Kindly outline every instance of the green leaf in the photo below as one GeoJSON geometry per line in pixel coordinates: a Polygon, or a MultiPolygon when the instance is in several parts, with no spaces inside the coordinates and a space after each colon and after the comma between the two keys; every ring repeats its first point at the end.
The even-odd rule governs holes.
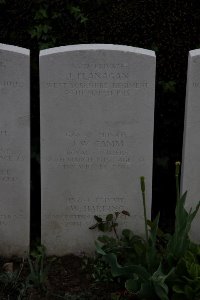
{"type": "Polygon", "coordinates": [[[189,275],[194,279],[200,277],[200,265],[196,263],[191,263],[193,264],[188,263],[186,264],[189,275]]]}
{"type": "Polygon", "coordinates": [[[200,201],[197,205],[194,211],[190,210],[189,212],[186,211],[184,207],[186,199],[187,193],[186,191],[181,198],[177,201],[175,213],[176,217],[175,224],[175,231],[174,233],[169,240],[167,248],[167,256],[168,262],[170,262],[172,257],[173,258],[179,258],[183,257],[186,252],[189,248],[190,244],[190,241],[188,236],[191,226],[192,222],[196,215],[198,211],[200,206],[200,201]]]}
{"type": "Polygon", "coordinates": [[[165,282],[168,277],[174,272],[175,268],[172,268],[167,275],[162,272],[162,269],[161,262],[158,268],[153,274],[150,279],[152,282],[156,293],[159,298],[160,299],[164,300],[168,300],[168,287],[166,283],[165,282]]]}
{"type": "Polygon", "coordinates": [[[143,282],[141,285],[141,288],[138,294],[141,297],[139,298],[145,299],[154,300],[156,297],[154,289],[150,281],[145,281],[147,282],[143,282]]]}
{"type": "Polygon", "coordinates": [[[107,254],[106,253],[102,248],[100,244],[96,241],[95,240],[95,244],[97,253],[103,255],[103,256],[107,254]]]}
{"type": "Polygon", "coordinates": [[[159,212],[155,219],[152,223],[150,232],[150,236],[149,238],[150,240],[152,245],[155,246],[157,237],[158,230],[158,226],[160,217],[160,213],[159,212]]]}
{"type": "Polygon", "coordinates": [[[170,92],[174,93],[176,90],[176,82],[172,80],[170,81],[159,81],[159,85],[161,85],[163,89],[163,90],[165,93],[170,92]]]}
{"type": "Polygon", "coordinates": [[[130,213],[127,211],[123,210],[121,213],[127,216],[130,216],[130,213]]]}
{"type": "Polygon", "coordinates": [[[106,217],[106,221],[109,222],[113,220],[113,214],[108,214],[106,217]]]}
{"type": "Polygon", "coordinates": [[[139,258],[142,254],[143,256],[143,254],[145,251],[146,250],[144,244],[143,245],[140,241],[140,243],[136,243],[134,244],[134,248],[135,252],[138,257],[139,258]]]}
{"type": "MultiPolygon", "coordinates": [[[[99,236],[98,239],[100,242],[105,244],[110,242],[111,240],[111,238],[105,235],[101,236],[99,236]]],[[[114,241],[116,240],[114,239],[113,239],[114,241]]]]}
{"type": "Polygon", "coordinates": [[[44,255],[46,250],[44,246],[43,245],[40,245],[38,246],[37,247],[38,254],[39,253],[41,254],[44,255]]]}
{"type": "Polygon", "coordinates": [[[81,10],[79,6],[67,5],[67,8],[70,13],[75,19],[81,23],[86,23],[88,19],[81,11],[81,10]]]}
{"type": "Polygon", "coordinates": [[[124,229],[122,232],[122,234],[126,239],[131,240],[134,236],[133,232],[132,231],[128,229],[124,229]]]}
{"type": "Polygon", "coordinates": [[[141,287],[141,282],[140,284],[139,280],[134,279],[130,279],[126,281],[125,284],[125,288],[126,288],[128,292],[136,294],[140,291],[141,287]]]}
{"type": "Polygon", "coordinates": [[[192,300],[194,296],[194,292],[193,288],[187,285],[186,284],[184,291],[187,297],[187,298],[192,300]]]}
{"type": "Polygon", "coordinates": [[[190,252],[192,251],[187,251],[187,252],[184,257],[185,262],[188,263],[189,263],[189,265],[196,262],[195,256],[194,253],[190,252]]]}
{"type": "MultiPolygon", "coordinates": [[[[149,220],[147,220],[147,225],[151,228],[149,229],[153,229],[154,223],[153,225],[153,221],[149,220]]],[[[157,228],[157,235],[160,236],[164,236],[164,233],[161,229],[157,228]]]]}
{"type": "Polygon", "coordinates": [[[97,223],[93,225],[88,228],[91,229],[91,230],[97,228],[98,224],[99,223],[97,223]]]}
{"type": "Polygon", "coordinates": [[[146,255],[146,258],[149,270],[151,270],[151,272],[157,268],[159,263],[159,258],[157,254],[156,242],[157,240],[158,225],[160,216],[160,214],[158,214],[155,219],[152,223],[151,229],[150,232],[149,238],[146,255]]]}
{"type": "Polygon", "coordinates": [[[36,12],[34,19],[37,20],[42,20],[48,18],[47,11],[46,9],[42,8],[41,8],[37,11],[36,12]]]}
{"type": "Polygon", "coordinates": [[[62,14],[57,12],[54,12],[52,16],[52,20],[53,19],[61,18],[62,14]]]}
{"type": "Polygon", "coordinates": [[[132,265],[121,267],[118,263],[116,255],[112,253],[108,253],[110,254],[105,255],[104,259],[111,267],[111,271],[113,276],[115,277],[125,275],[129,276],[132,274],[136,274],[142,279],[147,281],[150,276],[150,275],[146,270],[145,268],[139,265],[132,265]]]}
{"type": "Polygon", "coordinates": [[[154,285],[155,291],[156,293],[159,298],[159,299],[164,300],[169,300],[168,295],[168,289],[167,285],[163,283],[164,284],[156,284],[154,285]]]}
{"type": "Polygon", "coordinates": [[[46,33],[52,29],[52,27],[46,24],[44,24],[42,30],[43,28],[43,32],[46,33]]]}
{"type": "Polygon", "coordinates": [[[183,289],[182,290],[180,286],[176,285],[175,284],[172,288],[175,293],[180,294],[184,294],[184,290],[183,289]]]}
{"type": "Polygon", "coordinates": [[[98,223],[101,223],[103,221],[102,218],[95,215],[94,218],[98,223]]]}
{"type": "Polygon", "coordinates": [[[55,44],[53,42],[53,44],[50,42],[46,43],[42,42],[39,42],[39,49],[42,50],[47,49],[53,47],[54,47],[55,44]]]}
{"type": "Polygon", "coordinates": [[[109,225],[106,223],[99,223],[98,225],[98,229],[103,232],[109,231],[110,229],[109,225]]]}
{"type": "Polygon", "coordinates": [[[81,16],[80,24],[81,23],[82,24],[87,22],[88,20],[88,18],[83,16],[81,16]]]}

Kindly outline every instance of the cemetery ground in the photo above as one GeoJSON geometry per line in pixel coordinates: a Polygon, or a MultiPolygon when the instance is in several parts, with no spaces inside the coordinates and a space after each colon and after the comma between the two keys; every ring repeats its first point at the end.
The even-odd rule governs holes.
{"type": "Polygon", "coordinates": [[[127,211],[115,212],[107,215],[104,219],[98,216],[94,216],[95,222],[89,229],[94,230],[98,229],[100,233],[95,243],[96,249],[94,256],[87,256],[83,253],[78,256],[72,254],[61,257],[46,257],[45,246],[37,245],[25,260],[17,258],[7,259],[0,257],[0,300],[54,300],[58,299],[71,300],[96,300],[100,299],[123,300],[137,299],[146,300],[200,300],[200,245],[190,241],[189,234],[192,223],[200,207],[200,203],[188,212],[185,208],[187,192],[180,196],[179,185],[179,173],[180,163],[176,163],[176,169],[175,174],[177,199],[175,213],[175,225],[173,233],[165,233],[158,227],[159,221],[159,213],[153,221],[146,220],[146,205],[145,182],[144,176],[140,178],[144,212],[145,237],[136,236],[130,229],[125,229],[118,233],[118,221],[121,215],[131,217],[127,211]]]}
{"type": "Polygon", "coordinates": [[[53,263],[51,262],[52,258],[45,259],[43,273],[40,268],[35,276],[40,276],[42,277],[37,281],[36,277],[35,277],[35,281],[27,285],[27,283],[31,274],[29,264],[27,260],[23,262],[20,258],[6,259],[1,257],[1,274],[0,274],[1,285],[0,300],[11,300],[26,299],[35,300],[44,299],[48,300],[65,299],[74,300],[83,299],[110,299],[111,293],[117,290],[117,284],[110,282],[106,283],[106,282],[95,283],[90,274],[83,270],[83,257],[72,255],[68,255],[63,257],[54,257],[53,263]],[[9,266],[13,266],[14,270],[9,273],[9,271],[5,272],[5,266],[9,266]],[[51,267],[46,275],[46,269],[50,264],[51,267]],[[4,274],[2,268],[4,265],[4,274]]]}

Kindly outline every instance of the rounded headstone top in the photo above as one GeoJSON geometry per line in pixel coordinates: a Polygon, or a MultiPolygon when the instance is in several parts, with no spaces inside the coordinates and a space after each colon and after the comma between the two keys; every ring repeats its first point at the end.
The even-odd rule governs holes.
{"type": "Polygon", "coordinates": [[[151,50],[129,46],[120,45],[106,44],[81,44],[77,45],[61,46],[59,47],[51,48],[43,50],[40,51],[40,56],[42,56],[59,53],[66,52],[74,51],[91,50],[107,50],[114,51],[131,52],[136,54],[140,54],[150,56],[155,57],[155,52],[151,50]]]}
{"type": "Polygon", "coordinates": [[[200,55],[200,49],[195,49],[190,51],[189,52],[189,56],[193,57],[196,56],[200,55]]]}
{"type": "Polygon", "coordinates": [[[0,43],[0,50],[12,52],[18,53],[26,55],[30,55],[30,50],[28,49],[16,46],[4,44],[0,43]]]}

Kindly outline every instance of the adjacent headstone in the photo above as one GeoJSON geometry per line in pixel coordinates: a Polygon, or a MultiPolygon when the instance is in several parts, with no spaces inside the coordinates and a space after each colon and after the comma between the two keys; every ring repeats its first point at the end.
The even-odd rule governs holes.
{"type": "Polygon", "coordinates": [[[30,109],[30,101],[29,74],[30,70],[29,63],[29,50],[14,46],[0,44],[0,255],[8,256],[15,255],[22,256],[28,251],[29,245],[29,224],[30,188],[30,127],[29,123],[30,109]]]}
{"type": "MultiPolygon", "coordinates": [[[[182,167],[181,190],[182,193],[186,191],[188,192],[187,194],[186,207],[188,210],[192,207],[195,208],[197,204],[200,199],[200,49],[189,51],[188,65],[187,84],[186,98],[185,113],[185,120],[184,137],[183,144],[182,167]]],[[[194,219],[190,233],[191,239],[197,242],[200,242],[200,210],[194,219]]]]}
{"type": "Polygon", "coordinates": [[[149,219],[151,212],[152,171],[153,147],[155,65],[155,55],[153,51],[126,46],[90,44],[92,45],[78,45],[54,48],[41,51],[40,56],[41,123],[41,168],[42,202],[42,243],[46,246],[48,254],[63,255],[67,253],[83,251],[89,252],[94,249],[95,233],[87,228],[95,223],[93,215],[103,216],[118,211],[127,210],[132,217],[120,218],[120,228],[130,228],[137,234],[144,234],[143,208],[140,187],[140,176],[145,176],[146,180],[147,202],[147,210],[149,219]]]}

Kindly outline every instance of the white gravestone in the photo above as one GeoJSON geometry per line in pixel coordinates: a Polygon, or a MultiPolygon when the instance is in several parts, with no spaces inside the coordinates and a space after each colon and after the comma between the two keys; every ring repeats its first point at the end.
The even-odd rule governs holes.
{"type": "MultiPolygon", "coordinates": [[[[182,167],[181,190],[182,193],[186,191],[188,192],[186,203],[186,207],[188,210],[192,207],[194,209],[200,199],[200,49],[189,51],[188,65],[187,84],[186,98],[185,113],[185,123],[183,144],[182,167]]],[[[191,238],[196,242],[200,242],[200,210],[196,216],[193,222],[190,234],[191,238]]]]}
{"type": "Polygon", "coordinates": [[[29,50],[14,46],[0,44],[0,255],[10,256],[13,255],[23,256],[29,249],[29,227],[30,220],[29,216],[30,198],[30,126],[29,122],[30,110],[30,75],[29,50]]]}
{"type": "Polygon", "coordinates": [[[120,222],[120,228],[131,228],[136,234],[144,234],[143,208],[140,187],[140,176],[146,176],[147,202],[147,210],[149,219],[151,212],[152,173],[153,145],[154,103],[155,68],[155,55],[153,51],[126,46],[90,44],[92,45],[78,45],[54,48],[41,51],[40,56],[41,121],[41,167],[42,201],[42,243],[46,246],[48,254],[62,255],[72,252],[84,251],[88,252],[94,249],[94,239],[97,234],[87,228],[95,223],[93,215],[104,216],[109,213],[125,210],[129,211],[131,217],[122,218],[120,222]]]}

